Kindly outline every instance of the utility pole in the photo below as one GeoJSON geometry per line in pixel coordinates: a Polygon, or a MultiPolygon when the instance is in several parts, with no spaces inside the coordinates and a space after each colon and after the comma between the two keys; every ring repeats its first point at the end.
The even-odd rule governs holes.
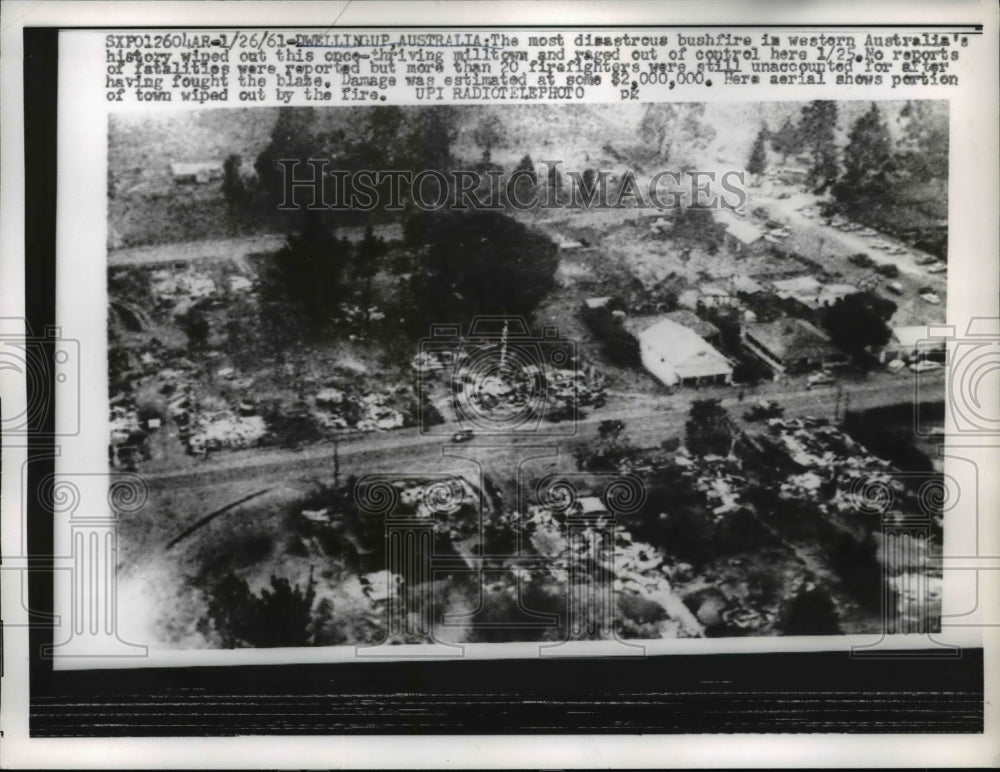
{"type": "Polygon", "coordinates": [[[340,485],[340,474],[339,451],[339,446],[340,438],[339,434],[335,434],[333,441],[334,445],[334,474],[335,490],[339,491],[340,485]]]}
{"type": "Polygon", "coordinates": [[[500,339],[500,356],[499,369],[502,374],[505,369],[507,351],[508,337],[508,320],[505,319],[500,339]]]}

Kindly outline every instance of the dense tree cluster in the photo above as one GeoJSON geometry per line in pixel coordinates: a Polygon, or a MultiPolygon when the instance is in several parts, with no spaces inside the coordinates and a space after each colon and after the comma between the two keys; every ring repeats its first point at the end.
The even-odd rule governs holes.
{"type": "MultiPolygon", "coordinates": [[[[896,111],[874,103],[846,127],[846,136],[838,140],[841,112],[836,101],[816,100],[804,105],[796,121],[791,115],[769,137],[771,150],[784,158],[800,157],[807,166],[807,183],[818,192],[830,191],[836,208],[851,217],[898,235],[904,232],[920,232],[921,247],[943,256],[944,245],[942,236],[933,232],[932,225],[946,218],[949,134],[947,104],[934,101],[909,101],[896,111]]],[[[762,135],[757,135],[747,167],[754,174],[766,160],[766,153],[761,153],[762,135]]]]}
{"type": "Polygon", "coordinates": [[[416,212],[404,223],[405,243],[417,255],[416,264],[408,285],[411,318],[421,325],[432,322],[467,322],[477,315],[529,315],[554,286],[554,278],[558,263],[556,246],[550,239],[508,216],[492,211],[466,212],[416,212]]]}
{"type": "Polygon", "coordinates": [[[647,145],[651,157],[658,162],[671,164],[673,168],[683,171],[695,167],[699,160],[699,156],[716,137],[715,129],[705,120],[705,103],[649,103],[645,107],[639,126],[640,139],[647,145]]]}
{"type": "Polygon", "coordinates": [[[596,308],[584,307],[581,312],[581,318],[600,343],[601,351],[608,360],[616,365],[628,367],[638,367],[641,363],[640,349],[638,341],[625,327],[621,320],[615,317],[613,311],[625,305],[619,302],[616,306],[612,302],[602,307],[596,308]]]}
{"type": "Polygon", "coordinates": [[[888,323],[896,309],[895,303],[874,293],[868,292],[860,292],[843,297],[832,304],[824,313],[822,321],[833,343],[844,350],[860,357],[886,344],[892,335],[888,323]]]}
{"type": "Polygon", "coordinates": [[[702,399],[692,402],[688,419],[685,425],[685,444],[688,450],[697,455],[715,455],[724,456],[730,453],[734,436],[734,431],[730,416],[718,399],[702,399]]]}
{"type": "Polygon", "coordinates": [[[262,588],[259,595],[251,592],[246,581],[230,573],[212,589],[208,610],[214,631],[225,648],[252,647],[279,647],[308,645],[313,643],[312,627],[315,596],[315,582],[311,574],[304,588],[298,585],[293,586],[286,578],[271,576],[269,587],[262,588]]]}

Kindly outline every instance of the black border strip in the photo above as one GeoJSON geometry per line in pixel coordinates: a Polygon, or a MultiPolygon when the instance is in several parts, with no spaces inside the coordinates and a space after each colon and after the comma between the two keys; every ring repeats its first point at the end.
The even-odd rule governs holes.
{"type": "MultiPolygon", "coordinates": [[[[46,333],[56,324],[56,293],[55,278],[56,256],[57,127],[58,81],[58,30],[50,28],[25,28],[23,33],[24,59],[23,77],[24,99],[25,307],[27,332],[43,361],[50,364],[28,381],[41,392],[27,396],[35,404],[45,404],[49,409],[38,411],[30,429],[27,454],[27,496],[28,606],[31,611],[29,637],[31,654],[30,681],[32,691],[51,684],[51,664],[38,656],[44,646],[52,643],[53,627],[37,623],[35,615],[49,615],[53,612],[54,523],[52,510],[42,499],[40,482],[54,473],[55,440],[54,381],[54,341],[46,333]]],[[[31,367],[38,360],[28,359],[31,367]]]]}
{"type": "Polygon", "coordinates": [[[322,666],[272,666],[59,673],[60,693],[32,697],[31,736],[151,736],[268,734],[613,734],[744,733],[979,733],[983,731],[983,650],[965,650],[960,660],[856,660],[843,652],[673,656],[595,661],[591,659],[365,663],[322,666]]]}
{"type": "MultiPolygon", "coordinates": [[[[967,648],[959,659],[920,658],[904,651],[900,659],[856,660],[842,652],[660,656],[634,660],[525,660],[379,663],[253,667],[242,666],[58,672],[40,654],[42,645],[52,643],[52,627],[31,629],[30,733],[34,737],[219,736],[243,734],[397,734],[805,732],[894,733],[982,733],[984,725],[983,650],[967,648]]],[[[55,233],[58,28],[24,29],[25,70],[26,280],[28,319],[36,336],[55,321],[55,233]]],[[[54,469],[53,417],[50,410],[29,443],[28,546],[39,570],[29,577],[30,607],[42,613],[52,611],[53,518],[38,495],[38,482],[54,469]]],[[[674,28],[810,28],[818,25],[670,25],[674,28]]],[[[939,25],[838,25],[842,28],[943,28],[939,25]]],[[[657,27],[663,25],[603,25],[600,29],[657,27]]],[[[50,379],[41,383],[48,398],[53,385],[50,379]]]]}
{"type": "Polygon", "coordinates": [[[631,29],[799,29],[812,29],[836,31],[846,29],[910,29],[951,31],[968,30],[967,34],[981,34],[984,28],[982,24],[959,23],[953,24],[799,24],[603,24],[597,25],[541,24],[484,24],[480,26],[447,24],[397,25],[347,25],[339,24],[329,26],[313,25],[278,27],[271,25],[236,25],[229,27],[218,25],[149,25],[141,27],[123,26],[78,26],[63,28],[69,30],[127,30],[134,31],[157,30],[190,30],[194,29],[215,30],[270,29],[327,29],[331,30],[372,29],[471,29],[479,30],[502,29],[578,29],[582,30],[631,29]]]}

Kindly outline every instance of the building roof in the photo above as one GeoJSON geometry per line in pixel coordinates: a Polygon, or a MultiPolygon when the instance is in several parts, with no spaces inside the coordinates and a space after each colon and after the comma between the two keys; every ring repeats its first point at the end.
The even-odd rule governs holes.
{"type": "Polygon", "coordinates": [[[726,227],[725,232],[742,243],[748,245],[752,244],[763,237],[763,232],[756,226],[748,222],[741,220],[730,222],[726,227]]]}
{"type": "Polygon", "coordinates": [[[732,288],[737,291],[751,294],[763,291],[763,287],[757,282],[748,276],[740,274],[732,277],[731,284],[732,288]]]}
{"type": "Polygon", "coordinates": [[[859,292],[859,288],[853,285],[845,284],[829,284],[822,287],[815,299],[816,305],[820,307],[833,304],[835,302],[849,295],[855,294],[859,292]]]}
{"type": "Polygon", "coordinates": [[[705,284],[700,287],[700,292],[703,296],[726,297],[730,296],[730,293],[724,288],[714,284],[705,284]]]}
{"type": "Polygon", "coordinates": [[[677,374],[680,379],[703,377],[731,373],[732,369],[726,358],[692,330],[669,319],[663,319],[643,331],[637,336],[641,344],[647,346],[657,353],[677,374]]]}
{"type": "Polygon", "coordinates": [[[664,314],[664,317],[691,330],[701,337],[706,339],[719,335],[720,331],[718,327],[700,317],[695,313],[686,309],[680,309],[664,314]]]}
{"type": "Polygon", "coordinates": [[[223,166],[223,161],[211,160],[210,161],[194,162],[171,162],[170,166],[173,176],[179,176],[194,175],[200,172],[222,171],[223,166]]]}
{"type": "Polygon", "coordinates": [[[823,332],[809,322],[796,318],[786,318],[770,322],[749,324],[744,327],[745,334],[751,337],[779,360],[828,357],[840,353],[823,332]]]}
{"type": "Polygon", "coordinates": [[[628,317],[624,323],[625,329],[637,338],[644,332],[664,320],[668,320],[689,329],[702,338],[710,338],[720,334],[719,328],[700,317],[692,311],[685,309],[680,309],[675,311],[660,314],[628,317]]]}
{"type": "Polygon", "coordinates": [[[585,298],[584,303],[589,309],[596,309],[604,307],[611,300],[611,296],[605,296],[601,297],[585,298]]]}
{"type": "Polygon", "coordinates": [[[804,294],[817,294],[823,285],[813,276],[808,275],[785,280],[781,280],[773,281],[772,283],[779,296],[784,298],[791,296],[797,297],[804,294]]]}
{"type": "Polygon", "coordinates": [[[583,515],[602,513],[607,512],[607,508],[601,498],[596,496],[585,496],[580,498],[576,501],[578,514],[583,515]]]}
{"type": "Polygon", "coordinates": [[[846,296],[857,293],[859,289],[855,285],[845,284],[832,284],[824,285],[812,276],[802,276],[791,279],[772,281],[779,297],[784,299],[793,298],[798,301],[813,308],[819,308],[829,305],[846,296]]]}

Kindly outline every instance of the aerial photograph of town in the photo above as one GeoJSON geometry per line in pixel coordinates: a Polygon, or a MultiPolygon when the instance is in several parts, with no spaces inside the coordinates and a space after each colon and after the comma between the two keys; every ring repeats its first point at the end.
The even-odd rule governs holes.
{"type": "Polygon", "coordinates": [[[123,638],[168,650],[354,645],[359,652],[402,644],[560,643],[926,632],[941,624],[942,469],[946,347],[927,330],[946,321],[949,103],[902,100],[601,105],[290,107],[117,113],[108,124],[108,450],[111,469],[141,475],[150,488],[148,505],[118,520],[118,599],[123,638]]]}

